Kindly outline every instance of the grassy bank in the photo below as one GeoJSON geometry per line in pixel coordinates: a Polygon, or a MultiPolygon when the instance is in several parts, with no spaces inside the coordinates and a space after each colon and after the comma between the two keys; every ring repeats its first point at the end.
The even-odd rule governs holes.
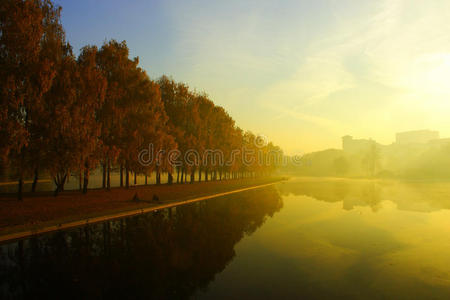
{"type": "Polygon", "coordinates": [[[227,192],[243,188],[278,181],[282,178],[260,178],[258,179],[248,179],[206,182],[186,184],[139,186],[128,189],[120,188],[113,188],[109,191],[103,190],[91,190],[85,195],[75,191],[65,192],[56,197],[49,193],[40,193],[27,195],[23,201],[17,201],[14,197],[6,196],[0,196],[0,235],[4,235],[27,230],[35,230],[40,228],[74,221],[82,219],[91,218],[143,208],[156,207],[166,203],[175,203],[198,197],[227,192]],[[158,197],[159,201],[153,201],[154,194],[158,197]],[[136,194],[140,201],[132,200],[136,194]]]}

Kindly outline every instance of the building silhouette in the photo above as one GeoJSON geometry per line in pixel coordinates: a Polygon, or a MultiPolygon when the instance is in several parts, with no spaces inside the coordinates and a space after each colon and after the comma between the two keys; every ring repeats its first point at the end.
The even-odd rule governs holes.
{"type": "Polygon", "coordinates": [[[382,145],[372,139],[356,139],[349,135],[347,135],[342,137],[342,150],[347,153],[352,154],[365,152],[371,149],[375,145],[379,149],[386,151],[403,148],[403,146],[416,147],[423,149],[450,144],[450,138],[440,138],[440,134],[438,131],[428,130],[416,130],[396,133],[395,137],[395,142],[389,145],[382,145]]]}
{"type": "Polygon", "coordinates": [[[439,133],[438,131],[426,130],[416,130],[414,131],[410,131],[397,133],[396,136],[396,143],[399,144],[407,144],[418,143],[422,144],[427,143],[434,140],[439,140],[439,133]]]}
{"type": "Polygon", "coordinates": [[[349,135],[345,135],[347,136],[342,137],[342,147],[344,151],[351,154],[358,153],[366,152],[373,148],[373,146],[379,147],[380,145],[375,141],[371,139],[355,139],[351,136],[349,135]]]}

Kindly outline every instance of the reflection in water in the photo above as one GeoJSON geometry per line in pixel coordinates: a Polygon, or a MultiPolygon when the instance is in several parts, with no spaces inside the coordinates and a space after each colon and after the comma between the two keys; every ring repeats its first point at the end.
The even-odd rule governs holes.
{"type": "Polygon", "coordinates": [[[331,202],[342,202],[343,208],[347,210],[351,210],[356,206],[370,206],[374,212],[381,208],[382,201],[388,201],[393,202],[400,210],[429,212],[444,209],[450,209],[450,184],[447,182],[413,182],[360,180],[340,179],[301,178],[301,180],[294,180],[281,184],[279,190],[283,195],[290,194],[308,196],[322,201],[331,202]]]}
{"type": "Polygon", "coordinates": [[[204,288],[213,280],[215,275],[223,270],[235,255],[234,246],[246,235],[250,235],[264,223],[268,216],[272,216],[283,207],[282,201],[276,189],[272,187],[263,190],[247,192],[232,196],[200,202],[194,204],[160,211],[140,216],[112,221],[64,232],[60,232],[5,245],[0,248],[0,298],[87,298],[118,297],[137,298],[186,298],[194,294],[196,290],[204,288]]]}

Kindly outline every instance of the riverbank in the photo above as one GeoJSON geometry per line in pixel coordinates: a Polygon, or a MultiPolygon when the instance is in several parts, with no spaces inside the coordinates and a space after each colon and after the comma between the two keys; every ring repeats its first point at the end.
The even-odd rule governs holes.
{"type": "Polygon", "coordinates": [[[38,232],[43,228],[56,228],[62,225],[89,219],[93,220],[115,215],[124,216],[145,208],[144,212],[185,203],[191,200],[199,201],[210,198],[214,195],[220,196],[229,192],[280,181],[282,177],[272,178],[248,179],[205,182],[186,184],[137,186],[129,189],[121,188],[113,188],[109,191],[99,189],[89,191],[85,196],[77,191],[62,192],[57,198],[46,192],[27,195],[21,202],[10,196],[0,196],[0,237],[22,232],[38,232]],[[153,200],[155,195],[159,200],[153,200]],[[134,199],[136,194],[139,200],[134,199]]]}

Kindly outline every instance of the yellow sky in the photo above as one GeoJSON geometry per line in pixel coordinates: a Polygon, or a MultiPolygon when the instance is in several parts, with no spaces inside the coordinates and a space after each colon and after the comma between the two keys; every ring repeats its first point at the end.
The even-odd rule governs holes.
{"type": "MultiPolygon", "coordinates": [[[[363,1],[354,7],[347,1],[326,1],[324,7],[312,8],[311,14],[317,14],[317,20],[295,20],[295,13],[287,15],[281,26],[274,21],[284,17],[263,9],[257,9],[247,14],[239,15],[236,20],[240,28],[229,27],[229,20],[210,18],[209,33],[205,34],[202,23],[192,25],[196,30],[188,30],[179,43],[180,47],[188,47],[192,56],[187,58],[195,63],[189,79],[207,90],[219,103],[227,108],[241,126],[266,135],[280,145],[288,153],[303,152],[340,146],[340,137],[346,134],[362,137],[371,137],[383,143],[393,142],[395,132],[418,129],[435,129],[441,131],[441,136],[450,136],[450,1],[391,0],[387,1],[363,1]],[[312,26],[309,34],[304,26],[312,26]],[[325,10],[327,19],[321,15],[325,10]]],[[[299,19],[307,13],[298,11],[299,19]]],[[[288,6],[293,3],[279,3],[288,6]]]]}

